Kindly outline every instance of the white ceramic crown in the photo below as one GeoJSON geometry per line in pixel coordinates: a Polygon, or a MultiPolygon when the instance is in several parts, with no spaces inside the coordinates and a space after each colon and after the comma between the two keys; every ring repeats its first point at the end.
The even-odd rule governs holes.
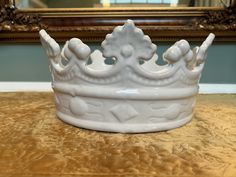
{"type": "Polygon", "coordinates": [[[52,75],[52,84],[55,94],[55,100],[58,117],[68,123],[80,127],[102,131],[135,133],[138,132],[149,132],[167,130],[181,126],[190,121],[193,115],[193,109],[195,105],[195,97],[198,92],[198,84],[206,57],[206,51],[211,44],[214,38],[214,34],[210,34],[200,47],[195,47],[192,51],[189,44],[186,40],[179,40],[163,54],[163,59],[167,64],[160,66],[156,64],[158,57],[156,53],[157,46],[151,42],[149,36],[143,34],[143,31],[135,26],[132,20],[128,20],[123,26],[116,27],[112,33],[107,35],[105,40],[102,43],[103,53],[96,49],[92,54],[89,47],[76,37],[66,42],[61,51],[58,44],[43,30],[40,31],[41,42],[46,51],[50,61],[50,67],[52,75]],[[105,64],[105,59],[109,59],[115,63],[111,65],[105,64]],[[67,61],[66,65],[63,61],[67,61]]]}

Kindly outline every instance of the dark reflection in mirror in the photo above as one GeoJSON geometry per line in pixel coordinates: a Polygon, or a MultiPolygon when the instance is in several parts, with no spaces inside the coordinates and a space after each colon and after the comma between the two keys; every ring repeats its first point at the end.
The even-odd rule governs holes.
{"type": "Polygon", "coordinates": [[[125,7],[123,8],[132,7],[185,7],[218,7],[229,6],[232,2],[234,0],[55,0],[14,0],[18,8],[24,8],[22,9],[29,8],[94,8],[125,7]]]}

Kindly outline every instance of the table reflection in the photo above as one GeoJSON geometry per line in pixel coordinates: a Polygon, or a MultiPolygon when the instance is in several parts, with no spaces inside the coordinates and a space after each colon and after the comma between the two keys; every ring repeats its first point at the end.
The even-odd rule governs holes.
{"type": "Polygon", "coordinates": [[[123,8],[130,7],[223,7],[224,5],[229,6],[232,0],[55,0],[14,0],[18,8],[94,8],[125,7],[123,8]]]}

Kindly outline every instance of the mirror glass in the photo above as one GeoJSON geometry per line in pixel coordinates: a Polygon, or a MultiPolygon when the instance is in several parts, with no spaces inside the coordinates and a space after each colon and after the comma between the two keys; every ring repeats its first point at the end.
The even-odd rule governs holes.
{"type": "Polygon", "coordinates": [[[118,7],[120,8],[125,7],[123,8],[132,7],[143,7],[141,8],[150,7],[218,7],[229,6],[230,4],[233,0],[13,0],[12,4],[13,3],[15,3],[17,7],[21,9],[32,8],[110,8],[108,7],[114,8],[118,7]]]}

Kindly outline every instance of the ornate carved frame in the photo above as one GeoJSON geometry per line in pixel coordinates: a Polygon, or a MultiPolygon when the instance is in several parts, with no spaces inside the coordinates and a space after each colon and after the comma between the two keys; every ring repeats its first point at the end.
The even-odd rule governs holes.
{"type": "Polygon", "coordinates": [[[209,32],[214,32],[217,36],[216,40],[221,41],[236,41],[236,0],[230,7],[220,8],[196,8],[192,7],[184,8],[121,8],[97,9],[86,8],[80,9],[76,8],[70,9],[33,9],[21,10],[11,6],[9,0],[1,0],[0,23],[0,41],[27,42],[31,42],[38,41],[38,31],[42,28],[46,29],[52,37],[54,37],[59,41],[65,41],[72,37],[77,37],[83,40],[83,41],[92,42],[102,41],[107,33],[110,33],[115,26],[123,24],[126,19],[131,19],[135,21],[136,25],[140,27],[151,37],[153,41],[171,41],[183,38],[196,41],[201,40],[206,37],[209,32]]]}

